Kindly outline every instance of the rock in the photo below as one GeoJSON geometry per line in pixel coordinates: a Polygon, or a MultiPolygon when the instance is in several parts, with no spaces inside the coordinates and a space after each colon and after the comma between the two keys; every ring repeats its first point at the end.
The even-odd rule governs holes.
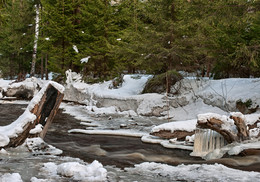
{"type": "Polygon", "coordinates": [[[3,96],[9,97],[13,97],[25,99],[32,99],[35,94],[40,90],[42,86],[42,82],[36,78],[34,77],[30,78],[27,78],[25,81],[21,82],[15,82],[11,83],[5,91],[3,91],[3,96]]]}
{"type": "MultiPolygon", "coordinates": [[[[168,81],[169,87],[173,86],[177,82],[183,78],[181,74],[174,70],[171,70],[167,72],[167,75],[166,74],[166,73],[163,73],[155,76],[149,80],[148,81],[142,93],[165,93],[166,91],[167,84],[166,77],[168,78],[168,81]]],[[[179,86],[177,89],[177,87],[173,89],[170,89],[170,92],[167,93],[177,94],[179,90],[179,86]]]]}

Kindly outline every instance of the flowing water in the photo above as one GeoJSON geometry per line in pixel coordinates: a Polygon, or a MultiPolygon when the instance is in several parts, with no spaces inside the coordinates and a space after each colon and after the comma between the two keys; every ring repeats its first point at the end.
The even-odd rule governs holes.
{"type": "MultiPolygon", "coordinates": [[[[140,138],[114,136],[100,135],[70,134],[67,130],[75,128],[82,128],[80,121],[69,115],[62,113],[62,110],[59,110],[53,122],[50,127],[44,140],[48,143],[62,150],[63,150],[63,156],[75,157],[85,161],[86,162],[92,162],[93,160],[97,160],[106,166],[109,175],[115,179],[120,177],[129,179],[123,181],[139,181],[145,177],[139,176],[127,176],[127,173],[121,171],[120,169],[127,167],[132,167],[136,164],[147,161],[150,162],[159,162],[173,165],[184,164],[194,164],[209,163],[207,164],[221,163],[230,167],[245,170],[252,170],[260,172],[260,153],[255,153],[249,156],[244,156],[228,157],[216,160],[206,161],[199,158],[190,156],[190,151],[174,149],[167,149],[157,144],[146,144],[141,142],[140,138]]],[[[23,178],[24,181],[28,181],[33,176],[42,176],[38,172],[40,167],[46,162],[54,161],[59,163],[60,159],[59,157],[47,156],[33,156],[31,153],[20,150],[18,153],[16,149],[12,151],[9,155],[4,155],[0,154],[0,173],[13,172],[19,172],[23,178]]],[[[0,104],[0,125],[6,125],[15,120],[18,116],[22,114],[27,105],[9,104],[0,104]]],[[[146,180],[153,181],[152,178],[146,177],[146,180]]],[[[65,158],[66,161],[70,161],[70,158],[65,158]]],[[[167,177],[164,180],[160,179],[160,181],[167,181],[167,177]]],[[[158,179],[153,180],[158,182],[158,179]]]]}

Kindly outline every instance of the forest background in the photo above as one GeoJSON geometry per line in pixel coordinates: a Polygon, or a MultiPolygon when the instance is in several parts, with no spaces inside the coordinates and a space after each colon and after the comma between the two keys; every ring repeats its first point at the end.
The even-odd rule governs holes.
{"type": "Polygon", "coordinates": [[[260,47],[260,0],[122,0],[118,1],[102,0],[1,0],[0,5],[0,69],[2,77],[11,79],[28,75],[38,75],[43,78],[49,72],[53,72],[62,77],[68,69],[81,73],[85,81],[91,83],[111,79],[124,73],[143,73],[157,75],[173,70],[191,72],[196,72],[201,76],[210,76],[215,78],[242,77],[260,77],[260,61],[259,57],[260,47]]]}

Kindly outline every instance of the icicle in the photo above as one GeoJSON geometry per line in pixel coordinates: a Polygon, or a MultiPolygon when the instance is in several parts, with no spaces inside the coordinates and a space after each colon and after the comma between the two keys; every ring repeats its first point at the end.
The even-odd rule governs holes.
{"type": "Polygon", "coordinates": [[[201,129],[197,128],[195,132],[194,146],[193,151],[191,154],[193,156],[200,156],[202,157],[206,155],[210,152],[216,149],[219,149],[225,145],[225,141],[223,136],[216,132],[212,130],[208,129],[201,129]]]}

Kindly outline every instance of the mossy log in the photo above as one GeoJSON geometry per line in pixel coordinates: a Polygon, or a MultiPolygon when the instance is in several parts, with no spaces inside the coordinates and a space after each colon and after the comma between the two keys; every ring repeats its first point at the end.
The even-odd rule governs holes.
{"type": "Polygon", "coordinates": [[[33,122],[29,122],[23,127],[23,131],[16,136],[12,138],[10,138],[10,141],[8,145],[4,146],[4,148],[12,147],[16,147],[24,143],[25,140],[29,137],[34,137],[39,136],[42,138],[44,138],[49,127],[57,112],[64,95],[56,88],[51,84],[49,84],[46,89],[39,102],[35,104],[33,108],[29,111],[36,116],[36,118],[33,122]],[[40,133],[32,135],[30,134],[30,130],[34,128],[37,124],[41,124],[43,127],[42,131],[40,133]]]}

